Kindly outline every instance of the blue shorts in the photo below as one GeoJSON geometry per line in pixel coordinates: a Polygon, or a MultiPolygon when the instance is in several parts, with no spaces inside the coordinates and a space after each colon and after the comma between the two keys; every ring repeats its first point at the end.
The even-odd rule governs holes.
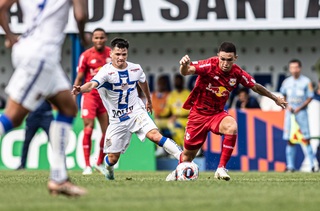
{"type": "MultiPolygon", "coordinates": [[[[304,139],[310,139],[309,123],[308,118],[307,110],[305,109],[303,110],[302,110],[298,113],[295,115],[297,123],[299,124],[301,132],[302,132],[304,139]]],[[[286,141],[288,141],[290,137],[291,118],[291,112],[290,112],[287,110],[286,109],[285,118],[284,128],[283,135],[283,139],[286,141]]]]}

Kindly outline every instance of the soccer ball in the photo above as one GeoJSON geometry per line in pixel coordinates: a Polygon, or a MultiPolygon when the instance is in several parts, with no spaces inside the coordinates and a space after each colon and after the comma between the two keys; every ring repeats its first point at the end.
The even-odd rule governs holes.
{"type": "Polygon", "coordinates": [[[183,162],[178,165],[176,169],[176,180],[179,181],[186,181],[197,180],[197,179],[199,175],[199,169],[198,165],[193,162],[183,162]]]}

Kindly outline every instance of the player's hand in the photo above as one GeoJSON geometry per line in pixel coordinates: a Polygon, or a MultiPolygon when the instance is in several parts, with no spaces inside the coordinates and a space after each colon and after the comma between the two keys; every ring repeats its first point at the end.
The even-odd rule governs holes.
{"type": "Polygon", "coordinates": [[[183,57],[182,58],[179,63],[181,64],[179,65],[185,66],[189,64],[190,63],[190,59],[188,55],[186,55],[183,57]]]}
{"type": "Polygon", "coordinates": [[[147,101],[146,104],[146,108],[148,113],[152,114],[152,102],[151,101],[147,101]]]}
{"type": "Polygon", "coordinates": [[[6,36],[8,37],[6,38],[4,44],[6,48],[11,49],[13,46],[18,40],[18,36],[14,35],[10,36],[6,36]]]}
{"type": "Polygon", "coordinates": [[[276,104],[284,109],[285,109],[288,103],[286,101],[285,102],[283,98],[279,97],[277,97],[277,100],[275,102],[276,104]]]}
{"type": "Polygon", "coordinates": [[[81,90],[81,86],[73,85],[73,91],[72,89],[71,94],[76,95],[78,95],[79,94],[81,90]]]}

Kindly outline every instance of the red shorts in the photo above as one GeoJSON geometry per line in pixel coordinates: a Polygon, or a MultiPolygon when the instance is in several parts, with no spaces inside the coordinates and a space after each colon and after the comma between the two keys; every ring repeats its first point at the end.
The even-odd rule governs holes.
{"type": "Polygon", "coordinates": [[[219,127],[220,123],[225,117],[230,116],[226,111],[223,111],[217,114],[211,115],[204,115],[197,113],[193,108],[190,112],[188,119],[185,135],[184,142],[184,147],[188,150],[193,150],[200,149],[203,144],[206,140],[209,131],[210,131],[216,134],[221,135],[219,132],[219,127]]]}
{"type": "Polygon", "coordinates": [[[85,94],[83,94],[81,100],[81,118],[84,118],[93,119],[100,116],[106,112],[107,112],[105,108],[99,95],[85,94]]]}

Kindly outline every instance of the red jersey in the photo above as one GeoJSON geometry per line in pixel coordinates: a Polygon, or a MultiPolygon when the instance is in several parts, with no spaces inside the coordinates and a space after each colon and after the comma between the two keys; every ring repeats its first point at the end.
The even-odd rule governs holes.
{"type": "Polygon", "coordinates": [[[184,103],[183,108],[188,110],[191,108],[195,109],[198,112],[205,115],[209,115],[216,114],[224,110],[225,105],[229,97],[230,92],[234,90],[240,82],[244,86],[248,88],[252,88],[256,83],[254,79],[247,73],[238,66],[234,64],[229,72],[224,72],[220,69],[219,64],[219,57],[213,57],[206,60],[202,60],[197,62],[192,62],[190,65],[194,66],[196,70],[195,74],[199,75],[196,81],[195,87],[190,94],[186,102],[184,103]]]}
{"type": "MultiPolygon", "coordinates": [[[[77,73],[84,72],[85,74],[84,83],[88,82],[96,75],[100,68],[106,64],[107,63],[111,62],[110,54],[111,48],[105,46],[105,50],[101,53],[97,52],[94,47],[92,47],[82,53],[79,59],[79,63],[77,69],[77,73]]],[[[95,95],[99,95],[97,90],[93,89],[90,93],[95,95]]]]}

